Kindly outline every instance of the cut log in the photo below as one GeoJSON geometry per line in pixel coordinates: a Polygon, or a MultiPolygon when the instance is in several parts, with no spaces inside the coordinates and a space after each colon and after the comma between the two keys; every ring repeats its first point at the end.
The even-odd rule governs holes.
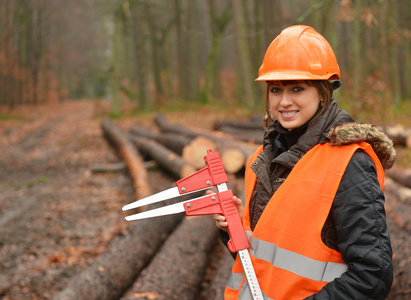
{"type": "Polygon", "coordinates": [[[127,169],[127,167],[125,163],[121,162],[119,163],[101,164],[97,164],[92,166],[91,168],[91,172],[94,173],[106,173],[123,171],[127,169]]]}
{"type": "Polygon", "coordinates": [[[229,252],[227,248],[219,241],[218,244],[210,255],[209,261],[210,261],[205,278],[202,284],[202,288],[199,299],[224,299],[224,294],[225,288],[228,282],[229,277],[231,273],[231,269],[235,261],[232,256],[229,252]]]}
{"type": "MultiPolygon", "coordinates": [[[[65,289],[55,295],[53,299],[57,300],[80,299],[97,299],[101,300],[118,299],[124,294],[128,287],[132,284],[139,273],[149,262],[166,239],[168,235],[177,225],[182,219],[185,214],[174,215],[140,221],[133,223],[128,227],[126,232],[115,237],[104,252],[93,262],[91,266],[73,278],[65,289]]],[[[103,130],[109,141],[119,148],[119,152],[126,162],[132,176],[137,191],[135,196],[141,198],[146,197],[152,194],[150,186],[147,179],[147,175],[141,159],[134,147],[119,128],[116,127],[109,119],[105,119],[102,124],[103,130]]]]}
{"type": "Polygon", "coordinates": [[[385,178],[384,191],[386,195],[386,208],[388,216],[396,223],[398,227],[405,230],[411,234],[411,221],[410,217],[411,213],[411,189],[406,188],[398,184],[394,181],[389,178],[385,178]]]}
{"type": "Polygon", "coordinates": [[[73,278],[66,288],[54,296],[53,300],[76,300],[80,299],[99,300],[112,300],[120,298],[132,284],[139,273],[148,263],[156,253],[172,230],[176,227],[183,217],[183,214],[179,214],[162,217],[138,221],[129,226],[127,234],[116,236],[105,251],[98,257],[89,268],[73,278]]]}
{"type": "Polygon", "coordinates": [[[396,126],[392,126],[385,128],[385,131],[388,136],[393,142],[396,145],[407,147],[411,148],[411,129],[403,127],[402,125],[398,125],[396,126]]]}
{"type": "Polygon", "coordinates": [[[111,120],[107,118],[103,120],[101,127],[104,133],[108,140],[114,145],[125,162],[127,166],[128,170],[133,181],[133,185],[135,189],[135,198],[138,199],[143,198],[151,194],[151,189],[149,183],[148,185],[147,172],[143,164],[143,160],[139,154],[135,149],[128,139],[126,134],[111,121],[111,120]]]}
{"type": "Polygon", "coordinates": [[[411,213],[409,204],[402,203],[392,192],[400,185],[389,178],[386,178],[385,183],[385,191],[387,219],[387,223],[389,231],[393,253],[393,258],[394,280],[389,294],[386,300],[409,299],[410,291],[411,268],[409,267],[411,254],[410,250],[411,248],[411,222],[409,217],[411,213]]]}
{"type": "Polygon", "coordinates": [[[395,196],[400,202],[410,206],[411,208],[411,189],[404,186],[395,181],[390,178],[385,178],[384,189],[384,191],[389,193],[395,196]]]}
{"type": "Polygon", "coordinates": [[[227,120],[219,119],[214,122],[213,127],[214,130],[223,130],[226,128],[238,129],[243,130],[249,130],[264,131],[265,129],[264,125],[263,120],[262,118],[251,119],[250,121],[243,121],[227,120]]]}
{"type": "Polygon", "coordinates": [[[385,171],[385,174],[392,179],[397,182],[409,188],[411,188],[411,169],[399,167],[394,165],[391,169],[385,171]]]}
{"type": "Polygon", "coordinates": [[[214,152],[216,147],[214,142],[206,137],[200,136],[196,137],[192,136],[186,136],[178,133],[170,132],[157,133],[153,133],[142,127],[133,126],[130,130],[131,134],[131,140],[135,135],[152,139],[156,141],[167,148],[180,155],[181,155],[183,160],[196,169],[200,169],[204,167],[204,157],[206,154],[208,149],[212,149],[214,152]]]}
{"type": "MultiPolygon", "coordinates": [[[[194,173],[197,170],[184,161],[179,155],[160,144],[152,140],[134,135],[130,138],[135,144],[139,151],[143,156],[148,157],[154,160],[163,168],[178,178],[183,178],[194,173]]],[[[203,160],[203,167],[205,166],[203,160]]]]}
{"type": "Polygon", "coordinates": [[[198,136],[193,139],[189,144],[185,146],[182,152],[182,159],[188,163],[196,169],[200,169],[204,167],[204,157],[207,153],[207,150],[210,149],[216,152],[216,146],[214,142],[208,138],[202,136],[198,136]]]}
{"type": "Polygon", "coordinates": [[[262,144],[263,142],[265,131],[263,130],[258,130],[244,129],[229,127],[225,127],[220,130],[220,131],[227,134],[231,136],[236,140],[245,142],[258,144],[262,144]]]}
{"type": "Polygon", "coordinates": [[[155,122],[162,132],[171,132],[176,133],[193,138],[200,136],[209,139],[215,143],[215,151],[219,152],[225,169],[227,173],[235,173],[243,168],[246,160],[246,155],[242,149],[232,140],[226,136],[223,137],[216,134],[212,134],[203,130],[196,129],[196,130],[181,126],[182,125],[172,124],[167,121],[164,115],[158,114],[155,118],[155,122]],[[226,156],[224,153],[225,151],[229,151],[226,156]],[[232,159],[234,155],[235,159],[232,159]]]}
{"type": "Polygon", "coordinates": [[[183,149],[188,145],[189,145],[192,140],[192,138],[173,133],[155,133],[143,127],[139,126],[132,126],[130,129],[130,134],[139,136],[154,140],[169,149],[182,156],[183,149]]]}
{"type": "Polygon", "coordinates": [[[217,228],[210,216],[197,216],[186,218],[167,240],[148,267],[143,270],[143,271],[132,287],[121,300],[142,299],[152,299],[163,300],[168,299],[189,300],[196,299],[200,284],[206,268],[208,255],[217,238],[217,228]]]}
{"type": "Polygon", "coordinates": [[[411,291],[410,288],[411,276],[410,259],[411,255],[410,251],[411,247],[411,243],[410,234],[398,228],[389,217],[387,221],[390,234],[391,242],[393,253],[393,260],[394,280],[389,294],[385,300],[409,300],[411,291]]]}

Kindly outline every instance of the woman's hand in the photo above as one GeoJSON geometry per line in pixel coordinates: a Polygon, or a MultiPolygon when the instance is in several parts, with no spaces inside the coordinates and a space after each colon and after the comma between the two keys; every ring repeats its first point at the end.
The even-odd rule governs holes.
{"type": "MultiPolygon", "coordinates": [[[[216,226],[220,229],[226,232],[227,232],[228,223],[227,223],[225,218],[224,215],[220,214],[215,214],[211,216],[216,222],[216,226]]],[[[241,217],[243,214],[244,208],[241,200],[235,196],[233,196],[232,200],[235,204],[237,207],[238,211],[241,217]]],[[[213,194],[213,192],[211,191],[207,191],[207,194],[213,194]]]]}

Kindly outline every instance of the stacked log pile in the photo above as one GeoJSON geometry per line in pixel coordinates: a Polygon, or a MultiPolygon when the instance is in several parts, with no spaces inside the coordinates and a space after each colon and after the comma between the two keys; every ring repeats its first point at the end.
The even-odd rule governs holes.
{"type": "MultiPolygon", "coordinates": [[[[215,224],[209,216],[188,218],[181,214],[149,219],[130,223],[127,232],[115,238],[107,250],[100,255],[92,266],[80,274],[63,290],[53,299],[223,299],[223,293],[233,261],[232,257],[219,241],[215,224]]],[[[147,177],[144,161],[153,160],[165,172],[176,180],[187,176],[204,167],[204,158],[208,148],[220,153],[225,169],[229,176],[229,186],[237,196],[241,194],[243,183],[244,168],[248,158],[262,142],[264,131],[261,118],[240,122],[217,120],[213,129],[208,131],[190,126],[183,126],[171,123],[162,115],[157,115],[153,122],[157,125],[156,130],[132,125],[128,133],[118,128],[109,120],[104,120],[102,124],[103,132],[118,151],[130,173],[136,190],[136,200],[145,197],[152,193],[147,177]]],[[[411,255],[411,221],[409,217],[411,212],[411,169],[395,168],[387,172],[385,187],[388,221],[394,253],[395,279],[392,290],[388,299],[410,299],[411,289],[410,281],[411,277],[410,259],[411,255]]]]}

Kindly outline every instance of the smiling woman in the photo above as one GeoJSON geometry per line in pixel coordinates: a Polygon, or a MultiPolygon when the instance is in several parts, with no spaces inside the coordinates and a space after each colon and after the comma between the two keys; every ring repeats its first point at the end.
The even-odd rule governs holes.
{"type": "MultiPolygon", "coordinates": [[[[298,25],[284,29],[268,48],[256,80],[267,82],[266,109],[267,113],[264,143],[250,160],[245,172],[245,206],[236,196],[232,200],[237,206],[250,243],[250,255],[264,299],[384,299],[390,290],[393,278],[391,245],[386,222],[383,187],[384,181],[384,168],[391,168],[397,154],[390,139],[370,124],[357,124],[347,112],[340,110],[336,101],[332,98],[333,90],[340,86],[340,70],[331,47],[325,39],[311,27],[298,25]]],[[[237,255],[225,293],[225,299],[249,299],[250,288],[246,281],[237,255]]],[[[223,215],[214,215],[223,242],[228,243],[227,225],[223,215]]]]}
{"type": "MultiPolygon", "coordinates": [[[[265,124],[267,128],[276,118],[271,111],[270,98],[269,98],[271,90],[270,86],[273,84],[283,85],[284,87],[297,84],[303,84],[307,85],[311,87],[315,87],[319,95],[320,103],[318,110],[315,111],[315,114],[310,121],[310,124],[319,116],[322,114],[332,99],[333,90],[341,84],[339,81],[334,81],[334,84],[327,80],[284,80],[280,81],[267,81],[267,90],[265,102],[266,114],[265,124]]],[[[298,89],[302,89],[304,87],[296,87],[295,93],[298,89]]]]}
{"type": "Polygon", "coordinates": [[[325,102],[321,99],[317,88],[304,82],[296,81],[287,82],[275,81],[268,83],[268,97],[270,110],[273,115],[280,123],[283,127],[289,130],[295,129],[303,125],[311,119],[318,110],[321,102],[325,102]]]}

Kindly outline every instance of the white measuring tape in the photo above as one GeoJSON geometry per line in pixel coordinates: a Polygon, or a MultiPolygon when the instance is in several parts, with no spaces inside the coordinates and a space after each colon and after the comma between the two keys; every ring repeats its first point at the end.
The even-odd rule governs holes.
{"type": "Polygon", "coordinates": [[[263,296],[261,292],[257,278],[247,249],[243,249],[243,250],[238,251],[238,253],[244,273],[250,289],[252,297],[253,300],[264,300],[263,296]]]}

